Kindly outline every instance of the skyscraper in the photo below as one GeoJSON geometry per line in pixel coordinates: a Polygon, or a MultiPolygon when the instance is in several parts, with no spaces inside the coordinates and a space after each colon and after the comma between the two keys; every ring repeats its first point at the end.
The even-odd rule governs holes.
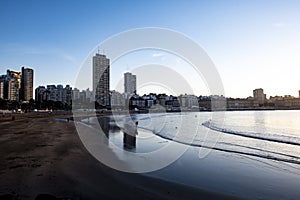
{"type": "Polygon", "coordinates": [[[124,92],[128,94],[131,94],[136,93],[136,75],[130,74],[132,73],[126,72],[128,73],[124,73],[124,92]]]}
{"type": "Polygon", "coordinates": [[[93,90],[95,95],[95,99],[101,106],[106,107],[110,106],[110,60],[104,55],[97,53],[96,54],[93,58],[93,90]]]}
{"type": "Polygon", "coordinates": [[[28,101],[33,98],[33,69],[28,68],[26,67],[22,67],[21,84],[20,100],[24,101],[28,101]]]}

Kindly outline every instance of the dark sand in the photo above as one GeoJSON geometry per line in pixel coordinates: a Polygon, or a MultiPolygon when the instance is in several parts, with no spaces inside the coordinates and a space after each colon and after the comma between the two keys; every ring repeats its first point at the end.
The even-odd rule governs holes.
{"type": "Polygon", "coordinates": [[[116,171],[100,163],[89,154],[82,144],[77,134],[73,122],[66,122],[57,120],[52,116],[48,114],[36,115],[17,115],[13,121],[9,118],[0,120],[0,199],[35,199],[40,194],[49,194],[61,199],[233,199],[223,195],[161,180],[147,177],[137,174],[132,174],[116,171]]]}

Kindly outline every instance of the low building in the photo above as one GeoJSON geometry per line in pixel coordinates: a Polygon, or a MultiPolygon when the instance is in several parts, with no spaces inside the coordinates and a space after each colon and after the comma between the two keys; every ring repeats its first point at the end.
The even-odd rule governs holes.
{"type": "Polygon", "coordinates": [[[231,98],[227,98],[227,110],[244,110],[251,109],[255,106],[254,105],[255,100],[251,97],[247,97],[249,98],[235,98],[237,99],[231,98]]]}
{"type": "Polygon", "coordinates": [[[118,92],[114,90],[112,91],[111,92],[111,103],[112,109],[116,108],[117,109],[123,108],[125,105],[125,96],[118,92]]]}
{"type": "Polygon", "coordinates": [[[35,100],[39,102],[49,101],[60,102],[64,103],[65,104],[71,105],[72,101],[72,88],[68,85],[67,84],[64,88],[63,85],[47,85],[46,87],[44,86],[40,86],[35,89],[35,100]]]}
{"type": "Polygon", "coordinates": [[[186,109],[199,109],[199,106],[198,97],[194,95],[190,95],[186,94],[185,95],[181,95],[177,98],[179,98],[179,100],[182,110],[183,108],[186,109]]]}

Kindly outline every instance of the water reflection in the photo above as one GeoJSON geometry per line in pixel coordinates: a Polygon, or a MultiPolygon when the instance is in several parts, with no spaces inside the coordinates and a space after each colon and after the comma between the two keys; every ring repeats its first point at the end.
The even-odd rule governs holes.
{"type": "Polygon", "coordinates": [[[102,118],[98,118],[98,121],[101,128],[106,137],[109,138],[110,124],[110,118],[108,117],[100,117],[102,118]]]}
{"type": "Polygon", "coordinates": [[[129,118],[124,120],[123,138],[123,146],[125,150],[132,150],[136,148],[136,137],[138,134],[137,129],[138,121],[133,117],[129,118]]]}
{"type": "Polygon", "coordinates": [[[112,118],[108,116],[109,117],[99,117],[98,120],[100,126],[103,132],[109,141],[121,147],[123,146],[123,149],[133,151],[136,147],[136,137],[138,134],[137,128],[138,124],[138,122],[135,116],[126,117],[120,120],[123,122],[119,124],[116,123],[115,119],[112,118]],[[116,139],[119,138],[120,140],[116,139]]]}
{"type": "MultiPolygon", "coordinates": [[[[257,111],[255,112],[254,113],[254,123],[253,132],[258,133],[267,133],[266,123],[265,118],[266,120],[266,116],[264,111],[257,111]]],[[[268,148],[269,144],[270,143],[264,140],[256,140],[255,142],[257,143],[254,145],[260,149],[264,150],[264,149],[268,148]]],[[[266,155],[269,154],[263,151],[261,153],[262,155],[266,155]]]]}

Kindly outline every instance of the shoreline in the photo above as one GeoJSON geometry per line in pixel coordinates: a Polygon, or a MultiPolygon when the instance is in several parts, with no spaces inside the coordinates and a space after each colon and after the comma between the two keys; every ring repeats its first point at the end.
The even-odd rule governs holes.
{"type": "Polygon", "coordinates": [[[79,111],[73,112],[72,110],[68,111],[59,111],[61,110],[50,112],[52,113],[46,112],[34,112],[22,113],[0,112],[0,123],[4,121],[12,121],[27,118],[54,118],[54,117],[67,119],[68,117],[71,121],[74,118],[84,119],[84,118],[97,116],[98,117],[106,116],[110,116],[114,114],[122,115],[131,114],[143,114],[154,113],[152,114],[161,113],[191,113],[189,112],[196,113],[202,113],[209,112],[207,113],[216,112],[231,112],[246,111],[244,112],[251,111],[300,111],[300,109],[228,109],[226,110],[213,110],[215,111],[207,110],[183,110],[179,112],[173,112],[159,111],[151,110],[151,112],[129,112],[125,110],[126,111],[114,111],[112,112],[111,110],[107,111],[100,112],[98,111],[90,112],[92,111],[79,111]]]}

